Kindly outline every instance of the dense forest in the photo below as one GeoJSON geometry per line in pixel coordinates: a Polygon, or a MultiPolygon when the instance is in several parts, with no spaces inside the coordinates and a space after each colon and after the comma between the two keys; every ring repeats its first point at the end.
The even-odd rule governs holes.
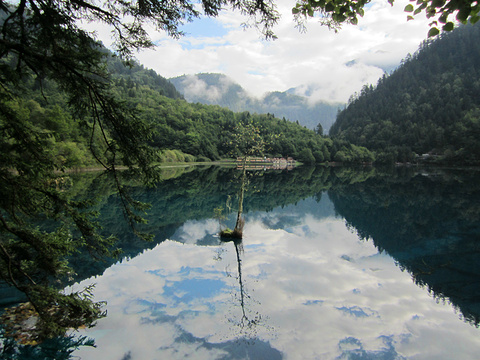
{"type": "Polygon", "coordinates": [[[444,33],[434,40],[425,41],[416,53],[408,56],[392,74],[383,76],[376,86],[364,86],[360,93],[352,96],[347,107],[338,113],[336,122],[330,130],[330,135],[373,150],[378,154],[377,161],[394,162],[392,161],[407,162],[422,160],[437,162],[476,164],[480,163],[480,145],[478,141],[480,133],[480,41],[480,24],[462,26],[450,33],[444,33]]]}
{"type": "MultiPolygon", "coordinates": [[[[332,140],[323,136],[320,131],[314,131],[284,119],[275,118],[272,114],[260,114],[245,112],[237,113],[219,106],[188,103],[168,80],[136,63],[127,66],[118,58],[108,54],[108,67],[111,75],[112,95],[121,100],[129,108],[135,111],[137,117],[149,123],[154,134],[150,143],[161,151],[161,162],[178,162],[209,161],[238,156],[230,143],[232,138],[236,136],[235,130],[237,123],[252,124],[259,128],[260,134],[264,139],[268,139],[265,156],[284,157],[290,156],[305,163],[317,163],[331,161],[356,162],[370,162],[374,160],[372,153],[364,148],[353,145],[341,140],[332,140]]],[[[41,83],[32,77],[26,82],[30,89],[28,98],[20,100],[16,105],[17,111],[22,113],[31,120],[36,129],[47,134],[52,148],[52,154],[58,165],[69,168],[96,165],[98,157],[101,161],[105,149],[90,149],[88,144],[101,142],[92,142],[88,117],[77,123],[61,90],[54,84],[45,80],[41,83]]],[[[98,132],[93,136],[104,136],[98,132]]]]}

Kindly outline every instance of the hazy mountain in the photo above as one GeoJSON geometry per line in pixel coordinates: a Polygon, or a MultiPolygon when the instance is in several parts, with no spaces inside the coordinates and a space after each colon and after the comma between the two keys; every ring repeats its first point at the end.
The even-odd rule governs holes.
{"type": "Polygon", "coordinates": [[[238,84],[223,74],[209,73],[203,73],[194,75],[185,75],[169,79],[175,86],[178,91],[183,94],[186,100],[190,102],[217,105],[228,108],[235,112],[248,111],[258,113],[269,113],[274,115],[279,118],[285,118],[294,122],[298,121],[301,125],[314,130],[320,122],[326,133],[335,120],[338,108],[343,106],[343,104],[322,102],[310,103],[306,97],[295,95],[295,89],[290,89],[285,92],[269,92],[262,98],[258,98],[251,96],[238,84]]]}

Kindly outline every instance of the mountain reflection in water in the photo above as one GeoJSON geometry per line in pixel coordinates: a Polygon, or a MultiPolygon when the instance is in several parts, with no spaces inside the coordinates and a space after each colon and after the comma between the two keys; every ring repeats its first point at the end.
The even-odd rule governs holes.
{"type": "Polygon", "coordinates": [[[412,177],[372,178],[367,181],[330,191],[329,195],[338,213],[346,219],[347,225],[351,227],[364,239],[371,239],[379,251],[384,251],[394,258],[400,267],[410,273],[416,284],[427,289],[438,299],[451,302],[462,315],[465,320],[478,328],[480,320],[480,192],[479,172],[459,172],[425,174],[412,177]]]}
{"type": "MultiPolygon", "coordinates": [[[[108,301],[108,316],[91,329],[79,333],[94,338],[98,348],[81,348],[72,354],[80,359],[173,359],[185,357],[195,359],[411,359],[477,359],[480,342],[478,326],[480,315],[480,221],[480,184],[478,172],[454,170],[420,171],[406,168],[384,171],[368,168],[317,168],[301,167],[292,171],[252,172],[244,206],[246,222],[243,243],[221,242],[217,235],[220,225],[213,217],[214,209],[225,205],[229,196],[234,196],[238,188],[234,170],[214,168],[193,171],[164,181],[155,189],[132,188],[135,198],[152,203],[146,230],[155,233],[154,243],[144,243],[133,239],[116,205],[117,200],[94,178],[84,192],[93,194],[100,189],[106,195],[101,203],[102,221],[110,226],[106,231],[118,233],[125,258],[106,267],[90,262],[87,256],[75,259],[80,286],[96,282],[95,299],[108,301]]],[[[225,222],[235,224],[234,209],[225,222]]]]}

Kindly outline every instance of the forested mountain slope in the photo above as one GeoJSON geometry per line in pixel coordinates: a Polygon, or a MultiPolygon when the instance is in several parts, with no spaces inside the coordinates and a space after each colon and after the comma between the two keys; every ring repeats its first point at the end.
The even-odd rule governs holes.
{"type": "Polygon", "coordinates": [[[436,40],[424,42],[416,53],[403,61],[400,67],[389,76],[381,78],[376,87],[366,85],[359,95],[353,98],[345,109],[337,114],[337,119],[330,131],[331,135],[377,151],[380,155],[378,160],[393,161],[413,161],[417,155],[434,161],[479,164],[480,158],[480,24],[463,26],[450,33],[444,33],[436,40]]]}
{"type": "MultiPolygon", "coordinates": [[[[50,148],[49,155],[58,166],[67,168],[99,165],[95,155],[101,160],[106,148],[102,141],[97,141],[102,135],[98,132],[92,131],[94,121],[90,115],[82,116],[72,110],[70,101],[64,91],[54,82],[40,77],[31,76],[23,78],[24,93],[22,97],[10,100],[10,105],[14,111],[31,124],[31,132],[44,139],[46,143],[42,146],[50,148]]],[[[105,79],[109,84],[113,96],[127,102],[141,95],[143,91],[150,91],[165,99],[183,99],[182,96],[168,80],[136,63],[127,66],[119,59],[104,49],[106,64],[110,74],[110,79],[105,79]]]]}
{"type": "MultiPolygon", "coordinates": [[[[143,120],[152,127],[153,135],[149,143],[159,149],[161,154],[161,161],[204,161],[238,156],[232,151],[231,140],[236,136],[235,129],[238,122],[255,124],[264,138],[269,140],[265,155],[278,157],[289,156],[307,163],[341,160],[347,162],[369,162],[373,160],[372,154],[365,149],[351,145],[343,141],[334,141],[295,123],[276,118],[270,114],[251,114],[247,112],[236,113],[228,109],[219,106],[188,103],[168,80],[136,63],[126,66],[120,59],[107,52],[106,61],[110,74],[110,93],[135,113],[137,118],[143,120]]],[[[81,122],[76,120],[76,114],[72,111],[64,94],[54,83],[45,80],[41,83],[32,77],[24,82],[30,90],[27,96],[16,104],[18,111],[24,113],[37,131],[47,137],[52,150],[51,155],[58,166],[67,168],[99,165],[97,159],[104,161],[105,148],[101,148],[102,141],[92,141],[92,137],[102,137],[103,133],[90,131],[95,120],[85,116],[81,122]]],[[[104,133],[108,137],[108,130],[104,133]]]]}
{"type": "MultiPolygon", "coordinates": [[[[215,160],[234,157],[239,155],[232,146],[232,141],[237,136],[236,129],[237,124],[252,124],[259,129],[260,136],[267,141],[265,156],[280,157],[291,156],[300,161],[307,163],[331,161],[356,162],[373,162],[373,155],[367,149],[350,144],[344,141],[335,140],[319,135],[312,130],[307,129],[302,126],[284,119],[279,119],[270,114],[252,114],[248,112],[236,113],[228,109],[212,105],[192,104],[180,99],[172,100],[144,87],[139,87],[134,97],[126,98],[125,93],[121,94],[130,106],[134,107],[140,111],[138,115],[151,122],[155,130],[153,145],[167,153],[172,150],[179,150],[184,154],[193,155],[194,159],[187,157],[190,161],[195,160],[204,161],[208,159],[215,160]]],[[[130,90],[118,88],[124,92],[130,90]]],[[[180,153],[178,160],[182,161],[180,153]]]]}
{"type": "Polygon", "coordinates": [[[295,122],[310,129],[316,129],[319,123],[325,132],[328,132],[335,119],[337,109],[344,105],[339,103],[330,103],[319,101],[315,103],[310,103],[306,97],[299,96],[294,94],[289,91],[285,92],[276,91],[267,93],[263,98],[256,98],[247,93],[241,86],[223,74],[209,73],[203,73],[194,75],[185,75],[169,79],[189,102],[216,105],[229,108],[231,110],[237,112],[247,111],[260,114],[265,113],[273,114],[277,117],[286,119],[295,122]]]}
{"type": "MultiPolygon", "coordinates": [[[[108,68],[117,86],[124,88],[132,89],[134,86],[136,90],[140,86],[145,86],[158,93],[172,99],[183,99],[182,94],[178,92],[174,85],[167,79],[159,75],[153,70],[144,68],[142,64],[133,63],[128,66],[118,58],[110,56],[108,59],[108,68]]],[[[134,96],[133,90],[129,95],[134,96]]]]}

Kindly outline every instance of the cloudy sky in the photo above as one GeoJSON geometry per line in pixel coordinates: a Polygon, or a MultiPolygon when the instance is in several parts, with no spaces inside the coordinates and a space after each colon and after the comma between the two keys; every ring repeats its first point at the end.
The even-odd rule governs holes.
{"type": "MultiPolygon", "coordinates": [[[[152,31],[151,36],[157,45],[156,49],[139,52],[136,57],[143,65],[156,71],[161,75],[168,78],[188,74],[211,72],[226,74],[253,95],[260,96],[268,91],[284,91],[293,87],[298,88],[299,95],[306,94],[307,87],[313,100],[341,101],[345,103],[355,91],[359,91],[364,84],[371,83],[375,84],[384,71],[392,71],[408,53],[413,53],[426,37],[429,28],[428,21],[422,13],[412,21],[407,21],[407,14],[403,10],[409,0],[396,0],[393,7],[385,0],[373,0],[356,26],[344,26],[339,33],[334,33],[314,20],[308,21],[306,33],[301,33],[296,29],[291,10],[295,3],[291,0],[278,0],[277,5],[282,18],[274,30],[279,39],[274,41],[264,41],[256,29],[244,30],[241,25],[245,20],[238,12],[224,11],[218,18],[196,20],[183,28],[189,34],[179,40],[170,39],[166,34],[152,31]]],[[[108,45],[108,38],[103,37],[104,42],[108,45]]]]}

